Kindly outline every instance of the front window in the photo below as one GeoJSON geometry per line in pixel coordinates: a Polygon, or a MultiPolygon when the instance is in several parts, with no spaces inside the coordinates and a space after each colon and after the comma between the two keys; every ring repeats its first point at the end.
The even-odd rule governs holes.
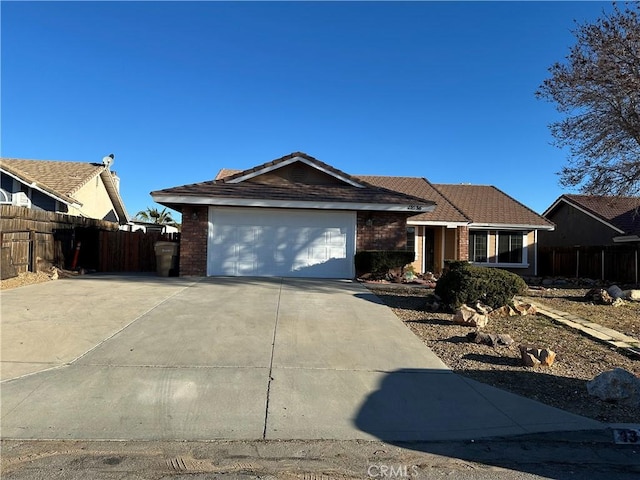
{"type": "Polygon", "coordinates": [[[469,261],[474,262],[483,263],[487,263],[488,241],[488,232],[484,231],[469,231],[469,261]]]}
{"type": "Polygon", "coordinates": [[[513,232],[499,231],[497,240],[498,260],[499,263],[523,263],[523,232],[513,232]]]}
{"type": "Polygon", "coordinates": [[[415,252],[415,227],[407,227],[406,234],[406,250],[409,251],[415,252]]]}

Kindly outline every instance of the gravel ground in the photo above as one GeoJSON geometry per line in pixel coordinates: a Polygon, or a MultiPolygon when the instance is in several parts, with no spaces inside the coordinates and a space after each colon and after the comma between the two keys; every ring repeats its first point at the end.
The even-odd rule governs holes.
{"type": "Polygon", "coordinates": [[[528,295],[536,301],[558,310],[567,312],[615,330],[640,340],[640,303],[628,301],[619,306],[596,304],[584,298],[589,289],[580,288],[564,289],[551,288],[547,289],[531,289],[528,295]]]}
{"type": "MultiPolygon", "coordinates": [[[[366,284],[385,304],[391,307],[396,314],[440,359],[457,373],[564,410],[605,422],[620,423],[640,423],[640,412],[636,408],[604,402],[587,394],[586,382],[603,372],[620,367],[640,376],[640,359],[633,359],[612,348],[539,315],[491,319],[483,332],[510,335],[516,342],[510,347],[493,347],[467,342],[466,335],[475,329],[451,323],[452,313],[428,313],[423,309],[428,296],[433,295],[433,290],[406,286],[366,284]],[[521,365],[518,344],[534,345],[556,351],[556,362],[550,367],[527,368],[521,365]]],[[[589,305],[582,301],[580,291],[555,289],[542,292],[532,290],[529,295],[538,297],[536,301],[547,306],[578,315],[638,337],[638,324],[640,320],[640,303],[631,303],[623,307],[589,305]]]]}

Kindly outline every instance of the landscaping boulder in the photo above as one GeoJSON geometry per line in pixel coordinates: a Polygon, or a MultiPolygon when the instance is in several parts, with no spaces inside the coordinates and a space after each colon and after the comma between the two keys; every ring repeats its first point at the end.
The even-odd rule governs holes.
{"type": "Polygon", "coordinates": [[[632,290],[627,290],[623,291],[623,299],[631,301],[640,302],[640,290],[636,289],[630,289],[632,290]]]}
{"type": "Polygon", "coordinates": [[[614,368],[613,370],[607,371],[600,374],[587,383],[587,390],[589,394],[608,402],[619,403],[636,407],[640,407],[640,378],[636,377],[633,373],[621,368],[614,368]]]}
{"type": "Polygon", "coordinates": [[[585,299],[593,302],[597,304],[611,305],[614,301],[614,299],[605,289],[595,288],[588,291],[585,295],[585,299]]]}
{"type": "Polygon", "coordinates": [[[607,289],[607,293],[614,299],[622,298],[624,294],[623,293],[622,289],[616,285],[612,285],[607,289]]]}
{"type": "Polygon", "coordinates": [[[550,367],[554,362],[556,355],[552,350],[545,348],[529,347],[531,346],[520,345],[519,347],[523,364],[528,367],[532,367],[543,366],[550,367]]]}
{"type": "Polygon", "coordinates": [[[532,305],[527,303],[523,303],[516,302],[514,305],[515,310],[518,314],[523,316],[526,315],[533,315],[537,313],[537,312],[536,308],[532,305]]]}
{"type": "Polygon", "coordinates": [[[470,332],[467,336],[468,341],[479,344],[484,344],[492,347],[505,346],[509,346],[515,342],[509,335],[505,334],[489,334],[476,331],[474,332],[470,332]]]}
{"type": "Polygon", "coordinates": [[[503,306],[493,310],[489,313],[489,317],[492,318],[506,317],[510,317],[518,315],[518,311],[517,313],[512,307],[508,305],[503,306]]]}
{"type": "Polygon", "coordinates": [[[456,312],[453,318],[453,322],[457,324],[474,327],[481,328],[486,326],[488,321],[487,315],[479,313],[474,309],[468,306],[463,304],[456,312]]]}

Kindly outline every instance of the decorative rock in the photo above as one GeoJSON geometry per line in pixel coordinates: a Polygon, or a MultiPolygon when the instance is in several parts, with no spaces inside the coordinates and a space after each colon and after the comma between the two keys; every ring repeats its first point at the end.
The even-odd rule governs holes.
{"type": "Polygon", "coordinates": [[[489,314],[492,310],[492,308],[479,302],[478,302],[475,307],[476,312],[485,315],[489,314]]]}
{"type": "Polygon", "coordinates": [[[518,303],[514,304],[514,306],[515,310],[522,316],[527,315],[532,315],[536,314],[537,310],[536,309],[533,305],[525,303],[518,303]]]}
{"type": "Polygon", "coordinates": [[[551,350],[544,348],[544,349],[533,347],[529,347],[521,344],[519,347],[521,353],[521,357],[524,365],[530,367],[544,366],[549,367],[554,363],[556,354],[551,350]]]}
{"type": "Polygon", "coordinates": [[[519,314],[514,310],[514,309],[507,305],[502,306],[502,307],[492,310],[489,315],[490,318],[509,317],[515,316],[519,314]]]}
{"type": "Polygon", "coordinates": [[[621,288],[616,285],[613,285],[607,289],[607,293],[614,299],[621,298],[623,297],[623,292],[621,288]]]}
{"type": "Polygon", "coordinates": [[[621,298],[615,298],[612,304],[613,307],[617,307],[625,305],[627,303],[621,298]]]}
{"type": "Polygon", "coordinates": [[[480,314],[474,309],[466,305],[462,305],[456,312],[453,318],[453,322],[457,324],[476,327],[481,328],[486,326],[488,321],[487,315],[480,314]]]}
{"type": "Polygon", "coordinates": [[[623,291],[623,298],[626,300],[640,302],[640,290],[636,289],[631,289],[633,290],[627,290],[623,291]]]}
{"type": "Polygon", "coordinates": [[[467,335],[467,339],[471,342],[479,344],[483,344],[488,345],[493,347],[502,346],[509,346],[515,342],[509,335],[505,334],[488,334],[479,332],[475,332],[471,332],[467,335]]]}
{"type": "Polygon", "coordinates": [[[614,300],[611,296],[607,291],[603,289],[596,288],[588,291],[585,295],[586,299],[598,304],[604,304],[608,305],[612,304],[614,300]]]}
{"type": "Polygon", "coordinates": [[[612,370],[601,373],[587,383],[587,390],[589,394],[608,402],[614,402],[637,407],[640,407],[640,379],[630,372],[624,369],[616,367],[612,370]]]}

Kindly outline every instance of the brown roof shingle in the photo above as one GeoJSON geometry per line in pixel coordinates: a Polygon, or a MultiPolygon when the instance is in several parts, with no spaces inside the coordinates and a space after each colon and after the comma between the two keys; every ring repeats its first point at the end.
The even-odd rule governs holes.
{"type": "Polygon", "coordinates": [[[565,199],[570,203],[574,203],[602,220],[608,222],[624,232],[628,235],[640,235],[640,197],[621,197],[566,194],[560,197],[560,199],[565,199]]]}
{"type": "Polygon", "coordinates": [[[80,188],[98,175],[105,169],[105,165],[79,162],[38,160],[7,158],[0,158],[0,167],[19,178],[27,184],[35,183],[40,188],[70,203],[76,202],[72,197],[80,188]]]}
{"type": "Polygon", "coordinates": [[[243,171],[227,169],[220,170],[215,180],[180,186],[151,192],[152,197],[158,197],[159,202],[172,208],[180,208],[179,204],[169,202],[165,199],[172,196],[220,199],[292,201],[336,203],[356,203],[372,205],[416,205],[429,206],[434,203],[428,199],[365,183],[360,180],[310,156],[301,152],[295,152],[275,160],[243,171]],[[312,184],[306,183],[266,184],[250,181],[232,182],[232,181],[279,165],[297,157],[307,160],[313,165],[337,177],[354,183],[312,184]]]}
{"type": "Polygon", "coordinates": [[[488,225],[507,225],[514,226],[519,225],[530,226],[553,227],[553,223],[493,186],[458,184],[434,184],[435,188],[449,201],[453,204],[467,217],[475,224],[488,225]]]}
{"type": "Polygon", "coordinates": [[[452,204],[437,191],[430,182],[424,178],[416,177],[370,176],[372,175],[355,175],[356,178],[373,185],[434,201],[437,205],[434,211],[421,214],[411,217],[411,221],[426,221],[439,222],[468,223],[470,220],[452,204]]]}

